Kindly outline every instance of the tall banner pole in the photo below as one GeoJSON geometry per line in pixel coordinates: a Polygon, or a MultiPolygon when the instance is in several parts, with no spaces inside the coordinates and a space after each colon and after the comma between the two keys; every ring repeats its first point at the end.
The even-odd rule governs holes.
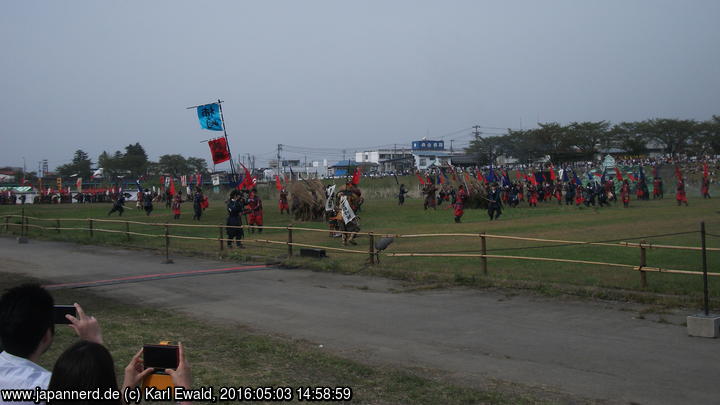
{"type": "Polygon", "coordinates": [[[228,150],[228,154],[230,158],[230,164],[232,180],[233,185],[235,188],[237,181],[237,176],[232,158],[231,150],[229,144],[229,142],[226,130],[226,125],[224,119],[222,108],[222,101],[218,98],[218,103],[223,129],[225,139],[228,150]]]}

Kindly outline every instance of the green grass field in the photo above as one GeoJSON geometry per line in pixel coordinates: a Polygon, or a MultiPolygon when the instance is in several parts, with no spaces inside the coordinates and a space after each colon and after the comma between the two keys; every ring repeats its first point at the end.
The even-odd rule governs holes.
{"type": "MultiPolygon", "coordinates": [[[[700,246],[700,222],[705,221],[708,233],[720,235],[720,218],[716,201],[690,197],[690,207],[677,207],[672,194],[659,201],[632,201],[628,210],[619,205],[598,209],[542,203],[536,208],[506,208],[500,220],[491,222],[484,210],[466,210],[461,224],[454,224],[452,211],[446,204],[436,210],[423,211],[420,198],[409,198],[404,207],[398,207],[392,195],[394,179],[363,179],[366,201],[360,214],[362,231],[385,234],[458,233],[479,233],[577,241],[623,241],[688,246],[700,246]]],[[[607,266],[488,258],[488,276],[482,274],[479,258],[413,257],[380,257],[380,265],[368,266],[368,254],[328,252],[330,258],[318,260],[287,259],[287,246],[248,242],[245,249],[220,251],[218,241],[171,239],[171,254],[204,254],[238,260],[279,260],[288,265],[305,266],[319,270],[373,274],[428,284],[452,284],[530,288],[548,293],[567,292],[612,297],[655,300],[658,296],[673,295],[679,304],[696,305],[701,301],[702,277],[694,275],[647,273],[648,287],[641,288],[639,271],[607,266]]],[[[639,248],[610,247],[488,239],[487,244],[488,254],[570,259],[639,265],[639,248]]],[[[38,230],[31,227],[28,236],[91,243],[162,249],[165,239],[134,236],[128,238],[122,233],[100,233],[98,228],[126,231],[126,224],[95,222],[93,237],[88,231],[38,230]]],[[[480,237],[431,237],[425,238],[397,238],[386,252],[447,253],[480,253],[480,237]]],[[[32,205],[25,208],[26,215],[46,219],[91,218],[106,219],[110,204],[72,205],[32,205]]],[[[698,251],[647,249],[647,266],[684,270],[701,270],[701,256],[698,251]]],[[[131,206],[121,219],[156,223],[193,224],[191,204],[184,204],[181,220],[173,220],[170,210],[157,206],[150,218],[131,206]]],[[[275,197],[266,189],[261,189],[265,207],[265,225],[327,229],[322,222],[294,223],[288,215],[279,215],[275,197]]],[[[304,232],[295,230],[293,234],[293,242],[330,247],[342,247],[340,240],[319,232],[304,232]]],[[[225,217],[222,196],[216,195],[199,224],[223,225],[225,217]]],[[[218,229],[170,226],[170,233],[174,235],[218,238],[218,229]]],[[[246,231],[246,237],[287,241],[287,230],[265,230],[260,237],[246,231]]],[[[163,235],[164,227],[131,224],[130,231],[163,235]]],[[[720,279],[710,276],[710,289],[715,307],[720,303],[720,279]]],[[[717,252],[708,252],[709,271],[718,273],[717,252]]],[[[357,239],[358,245],[349,248],[367,252],[370,240],[364,236],[357,239]]],[[[63,221],[61,227],[88,227],[88,221],[63,221]]],[[[18,207],[0,206],[0,215],[19,214],[18,207]]],[[[720,237],[708,236],[707,247],[720,248],[720,237]]],[[[30,220],[31,224],[55,227],[57,222],[30,220]]],[[[401,179],[416,192],[411,178],[401,179]]],[[[11,226],[8,231],[18,233],[20,228],[11,226]]],[[[14,217],[9,223],[20,221],[14,217]]]]}

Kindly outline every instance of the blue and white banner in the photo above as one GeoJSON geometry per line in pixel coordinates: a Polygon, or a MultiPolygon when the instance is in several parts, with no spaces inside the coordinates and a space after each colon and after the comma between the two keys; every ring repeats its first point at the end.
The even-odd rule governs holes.
{"type": "Polygon", "coordinates": [[[218,103],[214,103],[210,104],[204,105],[197,107],[197,112],[200,123],[202,128],[215,131],[222,131],[223,129],[222,122],[219,105],[218,103]]]}

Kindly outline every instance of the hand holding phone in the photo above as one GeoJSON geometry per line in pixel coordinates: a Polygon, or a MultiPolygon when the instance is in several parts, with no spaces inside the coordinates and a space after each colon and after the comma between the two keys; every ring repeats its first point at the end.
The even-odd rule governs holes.
{"type": "Polygon", "coordinates": [[[56,324],[71,324],[71,320],[64,315],[70,315],[76,318],[77,314],[76,309],[74,305],[55,305],[53,315],[55,325],[56,324]]]}
{"type": "Polygon", "coordinates": [[[177,369],[179,362],[179,348],[175,345],[143,345],[143,362],[145,368],[153,368],[157,372],[164,373],[166,369],[177,369]]]}
{"type": "Polygon", "coordinates": [[[88,341],[103,344],[103,341],[101,329],[97,320],[94,316],[90,316],[86,315],[83,309],[79,304],[75,303],[74,306],[77,315],[71,314],[64,317],[69,320],[69,325],[77,334],[79,338],[88,341]]]}

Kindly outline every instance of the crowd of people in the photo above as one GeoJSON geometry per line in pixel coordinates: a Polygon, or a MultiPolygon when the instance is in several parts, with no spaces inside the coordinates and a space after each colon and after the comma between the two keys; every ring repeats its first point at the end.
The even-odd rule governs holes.
{"type": "MultiPolygon", "coordinates": [[[[544,203],[554,203],[580,207],[604,207],[620,201],[627,209],[633,197],[639,201],[653,199],[664,199],[665,187],[663,179],[659,174],[657,166],[652,168],[653,177],[646,177],[642,168],[648,161],[636,161],[639,165],[636,173],[626,172],[624,176],[619,168],[587,171],[580,176],[576,170],[568,165],[557,171],[553,166],[536,168],[515,169],[516,178],[511,180],[507,169],[498,167],[483,171],[477,168],[469,171],[455,168],[441,169],[437,168],[422,174],[416,173],[421,185],[424,210],[436,209],[446,202],[453,210],[455,222],[460,223],[469,198],[473,197],[482,203],[474,207],[487,209],[490,220],[499,219],[504,205],[513,209],[523,203],[532,208],[544,203]]],[[[711,198],[710,190],[714,173],[705,162],[699,171],[694,165],[675,165],[672,185],[677,205],[688,206],[687,191],[688,178],[683,172],[695,177],[703,176],[699,179],[701,196],[706,199],[711,198]]],[[[404,205],[407,188],[401,183],[397,196],[399,206],[404,205]]]]}
{"type": "MultiPolygon", "coordinates": [[[[118,386],[113,358],[105,344],[100,324],[96,318],[87,314],[79,304],[75,303],[76,315],[65,315],[70,327],[78,337],[78,341],[66,348],[55,361],[51,372],[37,364],[53,342],[55,336],[54,299],[47,290],[38,285],[26,284],[9,289],[0,298],[0,372],[0,390],[41,390],[62,391],[122,390],[140,386],[145,378],[153,373],[162,372],[170,376],[174,386],[189,389],[192,383],[191,369],[186,357],[183,345],[179,344],[177,368],[159,370],[144,367],[141,348],[129,361],[124,371],[122,386],[118,386]]],[[[79,401],[64,403],[89,404],[101,401],[79,401]]],[[[115,404],[125,404],[121,394],[115,404]]],[[[12,402],[19,404],[29,404],[33,402],[12,402]]]]}

